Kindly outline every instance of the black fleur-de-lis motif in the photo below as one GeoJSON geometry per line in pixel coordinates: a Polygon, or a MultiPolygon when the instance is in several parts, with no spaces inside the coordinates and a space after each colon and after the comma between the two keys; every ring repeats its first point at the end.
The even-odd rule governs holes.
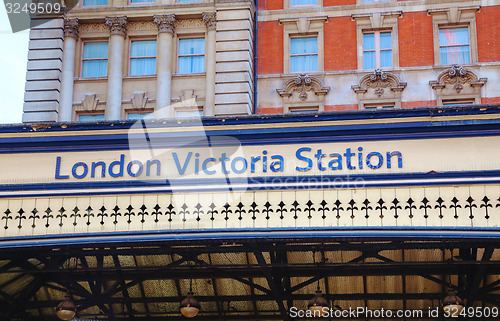
{"type": "Polygon", "coordinates": [[[413,204],[415,203],[411,197],[407,200],[407,206],[404,208],[409,210],[409,218],[412,219],[414,217],[413,212],[414,209],[416,209],[416,206],[413,204]]]}
{"type": "Polygon", "coordinates": [[[17,213],[19,214],[16,216],[16,220],[19,220],[19,223],[18,228],[21,229],[22,227],[22,222],[23,218],[25,220],[27,219],[25,215],[24,214],[25,212],[23,208],[20,208],[17,213]]]}
{"type": "Polygon", "coordinates": [[[61,207],[58,212],[60,213],[56,215],[56,218],[59,218],[59,226],[62,227],[63,225],[63,218],[67,218],[67,215],[65,214],[66,210],[65,211],[64,207],[61,207]]]}
{"type": "Polygon", "coordinates": [[[448,206],[444,205],[444,200],[440,197],[436,200],[437,204],[434,208],[437,209],[439,209],[439,218],[442,219],[444,217],[442,213],[443,209],[446,209],[447,207],[448,206]]]}
{"type": "Polygon", "coordinates": [[[236,207],[238,208],[235,211],[236,214],[238,214],[238,218],[241,222],[242,218],[242,214],[246,213],[246,210],[243,209],[244,206],[242,202],[239,202],[236,207]]]}
{"type": "Polygon", "coordinates": [[[359,209],[355,206],[353,206],[357,203],[352,199],[348,202],[349,207],[346,208],[346,210],[351,211],[351,215],[350,218],[353,219],[355,218],[354,211],[359,209]]]}
{"type": "Polygon", "coordinates": [[[384,218],[383,211],[383,210],[387,210],[387,207],[383,204],[385,204],[385,202],[381,197],[377,202],[378,205],[375,208],[375,209],[380,211],[380,213],[379,217],[382,219],[384,218]]]}
{"type": "Polygon", "coordinates": [[[225,209],[221,210],[221,214],[225,215],[224,219],[227,221],[228,219],[229,221],[229,219],[228,215],[232,213],[232,210],[230,210],[230,204],[226,202],[223,206],[223,208],[225,209]]]}
{"type": "Polygon", "coordinates": [[[499,203],[495,205],[497,206],[495,207],[500,207],[500,196],[497,200],[499,203]]]}
{"type": "Polygon", "coordinates": [[[399,215],[398,214],[398,210],[402,210],[402,207],[398,204],[400,204],[400,201],[396,198],[395,197],[391,203],[394,204],[389,207],[391,208],[389,209],[394,210],[394,218],[398,219],[399,215]]]}
{"type": "Polygon", "coordinates": [[[324,213],[330,209],[327,206],[326,208],[327,202],[324,200],[321,201],[323,202],[320,202],[321,207],[317,208],[319,209],[317,210],[322,212],[322,215],[321,217],[324,221],[326,218],[326,214],[324,213]]]}
{"type": "Polygon", "coordinates": [[[469,209],[469,218],[472,220],[474,217],[473,212],[473,208],[477,208],[477,206],[478,205],[474,204],[474,200],[470,195],[466,200],[467,204],[464,207],[469,209]]]}
{"type": "Polygon", "coordinates": [[[336,206],[332,207],[332,210],[336,212],[336,218],[339,219],[341,218],[340,214],[341,213],[339,212],[344,210],[343,207],[339,206],[342,204],[340,200],[337,199],[333,204],[336,206]]]}
{"type": "Polygon", "coordinates": [[[279,218],[282,220],[284,219],[284,212],[287,212],[287,209],[285,207],[286,204],[282,201],[281,200],[279,204],[278,205],[278,209],[277,207],[276,212],[280,214],[279,218]]]}
{"type": "Polygon", "coordinates": [[[127,208],[126,209],[126,213],[125,211],[124,216],[128,217],[127,222],[129,225],[131,222],[131,216],[135,216],[135,212],[132,211],[134,208],[129,204],[127,208]]]}
{"type": "Polygon", "coordinates": [[[32,220],[32,224],[31,227],[34,228],[36,227],[36,220],[41,218],[40,217],[38,214],[38,211],[35,207],[31,212],[31,214],[28,219],[32,220]]]}
{"type": "Polygon", "coordinates": [[[218,212],[216,209],[215,211],[216,205],[212,202],[209,206],[210,209],[209,210],[207,213],[209,215],[211,215],[210,220],[213,221],[215,220],[214,214],[215,215],[219,214],[218,213],[218,212]]]}
{"type": "Polygon", "coordinates": [[[78,207],[76,205],[75,207],[72,211],[74,212],[70,215],[70,218],[73,218],[73,226],[76,226],[77,224],[77,218],[82,216],[81,215],[80,213],[79,215],[79,211],[80,211],[78,207]]]}
{"type": "Polygon", "coordinates": [[[114,205],[116,206],[112,209],[113,213],[110,214],[110,218],[111,216],[114,220],[113,219],[113,224],[115,224],[115,226],[118,222],[118,217],[121,216],[120,209],[118,206],[119,205],[114,205]]]}
{"type": "Polygon", "coordinates": [[[182,203],[184,204],[181,207],[181,211],[179,211],[179,214],[182,215],[182,221],[186,222],[186,215],[191,213],[189,212],[191,211],[186,210],[188,209],[188,205],[187,207],[186,203],[182,203]]]}
{"type": "Polygon", "coordinates": [[[264,205],[264,209],[262,211],[263,215],[265,213],[266,215],[265,217],[267,221],[268,220],[270,219],[269,213],[273,213],[274,212],[271,208],[271,204],[267,201],[264,205]]]}
{"type": "Polygon", "coordinates": [[[364,207],[360,207],[362,208],[360,209],[365,211],[365,218],[368,219],[369,217],[369,210],[370,210],[374,209],[369,205],[370,203],[371,202],[367,199],[366,199],[362,202],[363,206],[364,207]]]}
{"type": "Polygon", "coordinates": [[[140,211],[136,214],[141,217],[141,223],[144,223],[145,222],[145,218],[143,218],[149,214],[146,210],[148,208],[144,205],[146,204],[142,204],[140,208],[139,207],[140,211]]]}
{"type": "Polygon", "coordinates": [[[169,216],[168,219],[169,222],[172,222],[172,215],[176,215],[176,211],[174,210],[174,206],[171,204],[170,203],[167,207],[167,211],[165,211],[165,215],[168,215],[169,216]]]}
{"type": "Polygon", "coordinates": [[[8,220],[13,220],[13,217],[11,215],[12,211],[11,213],[10,209],[6,209],[6,212],[5,210],[3,217],[2,215],[2,220],[6,220],[5,221],[4,229],[8,229],[8,220]]]}
{"type": "Polygon", "coordinates": [[[153,207],[154,211],[150,214],[153,215],[155,217],[154,222],[157,223],[159,222],[158,216],[160,216],[162,215],[162,211],[160,211],[161,208],[159,204],[157,204],[153,207]]]}
{"type": "Polygon", "coordinates": [[[256,214],[261,212],[257,209],[257,205],[254,200],[254,202],[249,206],[252,208],[248,211],[251,215],[252,213],[252,220],[256,220],[256,214]]]}
{"type": "Polygon", "coordinates": [[[458,208],[461,208],[461,205],[458,204],[459,200],[455,197],[450,201],[454,204],[450,205],[451,206],[449,207],[454,209],[454,218],[457,219],[458,219],[458,208]]]}
{"type": "Polygon", "coordinates": [[[308,219],[312,219],[312,217],[311,212],[316,210],[314,209],[316,208],[312,207],[314,205],[312,201],[311,200],[307,200],[309,201],[306,204],[306,208],[304,208],[304,212],[308,212],[308,216],[307,217],[308,219]]]}
{"type": "Polygon", "coordinates": [[[298,212],[301,212],[301,210],[302,209],[298,208],[299,204],[295,199],[294,201],[291,205],[294,207],[290,208],[290,212],[293,212],[294,214],[293,218],[296,220],[298,219],[298,212]]]}
{"type": "Polygon", "coordinates": [[[45,211],[45,213],[42,218],[47,220],[46,221],[45,227],[48,228],[50,226],[49,221],[50,218],[53,218],[52,211],[50,207],[48,207],[45,211]]]}
{"type": "Polygon", "coordinates": [[[87,210],[86,208],[86,213],[84,215],[84,219],[86,216],[87,220],[86,225],[90,225],[91,224],[90,219],[92,217],[94,217],[93,210],[94,209],[90,206],[88,206],[87,210]]]}
{"type": "Polygon", "coordinates": [[[488,219],[490,218],[488,211],[488,207],[492,208],[492,204],[489,204],[490,199],[486,196],[484,196],[482,200],[483,204],[480,205],[480,208],[484,208],[485,210],[485,218],[488,219]]]}
{"type": "Polygon", "coordinates": [[[429,204],[430,202],[425,196],[422,200],[423,205],[422,205],[418,208],[423,209],[424,209],[424,217],[426,220],[429,216],[428,215],[428,209],[432,209],[432,208],[429,204]]]}
{"type": "Polygon", "coordinates": [[[104,211],[106,211],[106,209],[104,205],[99,209],[101,211],[97,214],[98,215],[96,216],[101,218],[100,224],[103,225],[104,225],[104,217],[108,217],[108,214],[104,211]]]}
{"type": "Polygon", "coordinates": [[[196,220],[199,221],[201,220],[200,215],[204,214],[204,212],[205,211],[201,210],[202,206],[200,203],[197,203],[196,207],[195,205],[195,210],[193,211],[193,215],[197,215],[196,220]]]}

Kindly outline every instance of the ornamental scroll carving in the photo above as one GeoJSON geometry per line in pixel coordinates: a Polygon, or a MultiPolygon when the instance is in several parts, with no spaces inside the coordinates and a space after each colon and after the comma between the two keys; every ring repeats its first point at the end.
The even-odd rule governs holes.
{"type": "Polygon", "coordinates": [[[318,96],[324,96],[329,93],[331,87],[325,87],[320,79],[310,76],[306,74],[302,74],[286,81],[283,89],[278,89],[276,90],[281,97],[286,98],[291,97],[295,93],[299,93],[298,97],[301,101],[305,101],[309,99],[308,92],[312,92],[318,96]]]}
{"type": "Polygon", "coordinates": [[[110,28],[110,34],[112,35],[117,34],[115,35],[120,35],[124,37],[126,36],[126,31],[127,17],[125,16],[117,16],[115,17],[105,17],[105,21],[106,25],[110,28]]]}
{"type": "Polygon", "coordinates": [[[202,19],[204,22],[207,28],[207,30],[215,30],[216,28],[216,12],[202,12],[202,19]]]}
{"type": "Polygon", "coordinates": [[[393,92],[401,92],[407,86],[407,82],[400,82],[397,76],[393,74],[384,72],[380,69],[376,69],[373,73],[363,76],[360,81],[359,85],[355,85],[351,86],[356,94],[364,94],[368,92],[371,88],[376,96],[380,97],[384,95],[386,88],[393,92]]]}
{"type": "Polygon", "coordinates": [[[464,85],[468,84],[469,85],[474,88],[481,87],[484,85],[488,78],[479,78],[470,70],[460,65],[455,64],[449,68],[440,73],[436,81],[430,81],[429,83],[434,90],[441,89],[445,89],[447,85],[451,85],[454,90],[459,94],[464,89],[464,85]]]}
{"type": "Polygon", "coordinates": [[[155,15],[154,17],[154,21],[157,25],[160,33],[165,32],[172,34],[174,34],[175,30],[176,18],[175,14],[166,14],[162,15],[155,15]]]}
{"type": "Polygon", "coordinates": [[[72,19],[66,19],[68,18],[64,19],[64,35],[65,37],[69,37],[78,38],[79,26],[79,22],[78,18],[72,19]]]}

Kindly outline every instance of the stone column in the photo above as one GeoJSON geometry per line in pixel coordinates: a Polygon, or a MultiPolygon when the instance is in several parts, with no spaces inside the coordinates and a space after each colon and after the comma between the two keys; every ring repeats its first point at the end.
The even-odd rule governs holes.
{"type": "Polygon", "coordinates": [[[204,114],[207,116],[213,116],[215,113],[215,79],[216,73],[215,69],[216,65],[216,12],[202,12],[202,18],[205,23],[207,27],[206,46],[207,51],[205,55],[205,59],[206,65],[205,69],[206,75],[206,80],[205,82],[206,86],[205,109],[204,114]]]}
{"type": "Polygon", "coordinates": [[[59,108],[59,121],[72,121],[73,107],[73,90],[74,83],[76,44],[78,37],[78,27],[79,21],[76,17],[75,19],[64,19],[64,43],[62,67],[61,86],[61,92],[59,108]]]}
{"type": "Polygon", "coordinates": [[[108,82],[107,95],[106,120],[117,120],[121,119],[122,95],[123,62],[124,50],[124,43],[126,35],[126,30],[127,16],[119,16],[117,17],[105,17],[105,22],[110,28],[109,52],[108,57],[108,82]]]}
{"type": "Polygon", "coordinates": [[[154,22],[158,25],[157,54],[157,74],[156,103],[155,118],[166,118],[174,116],[174,112],[171,108],[172,67],[173,49],[173,40],[175,29],[175,21],[176,19],[174,14],[167,14],[163,15],[154,15],[154,22]]]}

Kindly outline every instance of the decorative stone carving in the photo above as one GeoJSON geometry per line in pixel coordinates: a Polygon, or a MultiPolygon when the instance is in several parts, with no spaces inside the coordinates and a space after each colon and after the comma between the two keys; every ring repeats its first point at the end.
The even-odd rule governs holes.
{"type": "Polygon", "coordinates": [[[330,91],[330,87],[325,87],[322,82],[318,78],[310,76],[306,74],[302,74],[292,78],[285,82],[283,89],[278,89],[276,90],[281,97],[288,97],[292,96],[293,92],[299,92],[299,98],[302,102],[308,99],[308,92],[313,92],[319,96],[325,96],[330,91]]]}
{"type": "Polygon", "coordinates": [[[109,26],[111,35],[116,34],[116,35],[120,35],[124,37],[126,36],[126,31],[127,17],[125,16],[117,16],[115,17],[105,17],[105,24],[109,26]]]}
{"type": "Polygon", "coordinates": [[[79,26],[79,19],[77,18],[73,19],[69,19],[65,18],[64,21],[64,36],[67,37],[71,37],[78,38],[79,26]]]}
{"type": "Polygon", "coordinates": [[[202,12],[202,19],[206,25],[208,31],[209,30],[215,30],[216,28],[216,12],[202,12]]]}
{"type": "Polygon", "coordinates": [[[439,89],[444,89],[448,85],[452,85],[454,90],[459,93],[464,89],[464,85],[468,84],[474,88],[483,86],[487,80],[487,78],[478,78],[473,72],[467,69],[460,65],[455,64],[449,68],[440,73],[436,81],[430,81],[429,83],[434,90],[439,89]]]}
{"type": "Polygon", "coordinates": [[[128,33],[129,35],[131,31],[148,31],[153,30],[156,26],[156,24],[152,21],[141,21],[137,22],[131,22],[127,23],[127,27],[128,33]]]}
{"type": "Polygon", "coordinates": [[[398,77],[390,73],[385,73],[380,69],[376,69],[372,74],[368,74],[362,77],[360,81],[359,85],[355,85],[351,86],[355,93],[359,94],[363,94],[367,93],[369,89],[373,89],[374,93],[380,98],[385,92],[385,88],[389,89],[393,92],[401,92],[406,87],[407,83],[399,81],[398,77]]]}
{"type": "Polygon", "coordinates": [[[141,110],[146,108],[146,105],[148,101],[148,97],[147,97],[145,92],[134,92],[131,101],[134,109],[141,110]]]}
{"type": "Polygon", "coordinates": [[[86,24],[81,24],[79,27],[79,31],[81,34],[86,33],[106,33],[106,35],[109,31],[109,27],[105,24],[100,24],[94,23],[90,24],[84,23],[86,24]]]}
{"type": "Polygon", "coordinates": [[[162,15],[154,15],[154,22],[157,24],[159,32],[167,32],[173,34],[174,34],[175,30],[175,26],[176,20],[175,14],[166,14],[162,15]]]}
{"type": "Polygon", "coordinates": [[[97,110],[98,102],[99,104],[99,99],[97,99],[97,97],[95,93],[88,93],[84,95],[86,96],[85,97],[81,104],[81,108],[79,109],[86,111],[93,111],[97,110]]]}

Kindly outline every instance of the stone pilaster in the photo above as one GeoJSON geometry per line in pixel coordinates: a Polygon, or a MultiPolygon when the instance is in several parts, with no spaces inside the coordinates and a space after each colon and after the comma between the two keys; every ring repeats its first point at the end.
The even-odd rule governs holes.
{"type": "Polygon", "coordinates": [[[108,82],[107,95],[106,118],[108,120],[117,120],[121,119],[122,91],[123,66],[124,48],[124,43],[126,35],[126,29],[127,17],[123,16],[117,17],[106,17],[105,20],[110,29],[109,51],[108,58],[108,82]]]}
{"type": "Polygon", "coordinates": [[[207,29],[206,41],[207,45],[206,46],[207,50],[205,59],[206,63],[206,74],[205,83],[206,87],[205,108],[205,115],[209,116],[213,116],[215,113],[215,95],[216,61],[216,12],[202,12],[202,18],[206,25],[207,29]]]}
{"type": "Polygon", "coordinates": [[[61,89],[61,93],[59,109],[59,121],[72,121],[73,109],[73,94],[75,70],[74,65],[75,67],[76,44],[78,37],[79,20],[76,18],[74,19],[64,19],[64,45],[62,66],[61,89]]]}
{"type": "Polygon", "coordinates": [[[157,55],[157,93],[155,115],[159,118],[165,118],[174,116],[174,112],[170,106],[171,102],[172,72],[173,38],[175,30],[175,24],[176,18],[174,14],[167,14],[163,15],[154,15],[154,21],[158,27],[158,31],[157,46],[158,50],[157,55]]]}

